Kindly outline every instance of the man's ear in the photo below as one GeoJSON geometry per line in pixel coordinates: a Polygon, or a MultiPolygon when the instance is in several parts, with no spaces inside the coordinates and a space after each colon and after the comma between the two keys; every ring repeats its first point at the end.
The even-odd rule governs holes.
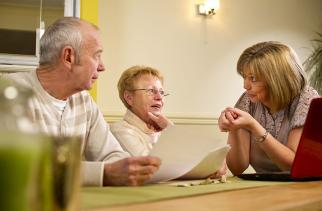
{"type": "Polygon", "coordinates": [[[133,105],[133,93],[126,90],[125,90],[123,94],[123,96],[126,102],[131,106],[133,105]]]}
{"type": "Polygon", "coordinates": [[[60,59],[63,65],[68,68],[70,69],[71,68],[74,63],[75,65],[75,53],[74,49],[70,46],[65,46],[61,51],[60,59]]]}

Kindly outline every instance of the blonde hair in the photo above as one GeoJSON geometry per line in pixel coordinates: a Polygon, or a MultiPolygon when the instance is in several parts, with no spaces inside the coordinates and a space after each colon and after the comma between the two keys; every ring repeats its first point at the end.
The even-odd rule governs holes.
{"type": "Polygon", "coordinates": [[[268,42],[264,42],[258,43],[244,50],[237,63],[237,72],[244,77],[244,73],[247,69],[257,79],[264,81],[266,83],[266,87],[268,91],[269,99],[274,106],[273,110],[279,110],[289,105],[295,97],[299,95],[301,91],[307,83],[306,77],[299,59],[294,50],[286,45],[275,41],[268,42]]]}
{"type": "Polygon", "coordinates": [[[162,83],[163,85],[163,77],[161,74],[158,70],[151,67],[143,66],[132,66],[124,71],[121,76],[118,82],[117,86],[119,94],[119,96],[124,105],[129,109],[130,109],[130,105],[128,104],[124,98],[124,92],[126,91],[130,91],[136,88],[135,86],[134,88],[134,83],[143,75],[149,75],[157,77],[162,83]]]}

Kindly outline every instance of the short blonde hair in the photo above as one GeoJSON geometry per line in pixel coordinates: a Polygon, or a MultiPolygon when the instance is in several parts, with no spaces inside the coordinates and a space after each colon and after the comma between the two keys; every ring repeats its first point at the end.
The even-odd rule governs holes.
{"type": "Polygon", "coordinates": [[[133,66],[125,70],[122,74],[119,80],[117,85],[120,99],[127,108],[130,109],[130,105],[128,104],[124,98],[124,92],[126,91],[130,91],[136,88],[135,86],[134,88],[134,83],[143,75],[149,75],[157,77],[161,82],[163,85],[163,77],[161,74],[158,70],[151,67],[144,66],[140,66],[136,65],[138,66],[133,66]]]}
{"type": "Polygon", "coordinates": [[[295,97],[299,95],[307,82],[305,73],[298,57],[293,49],[279,42],[274,41],[264,42],[258,43],[244,50],[237,63],[237,72],[242,76],[244,76],[244,71],[249,70],[256,78],[265,82],[269,97],[274,106],[274,110],[279,110],[289,105],[295,97]]]}

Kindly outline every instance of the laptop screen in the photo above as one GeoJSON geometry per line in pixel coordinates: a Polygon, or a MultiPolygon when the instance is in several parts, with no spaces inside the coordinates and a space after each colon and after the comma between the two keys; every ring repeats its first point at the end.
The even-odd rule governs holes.
{"type": "Polygon", "coordinates": [[[314,177],[322,176],[322,98],[316,98],[311,101],[310,109],[309,110],[303,130],[301,138],[296,154],[293,164],[291,172],[291,176],[295,178],[314,177]]]}

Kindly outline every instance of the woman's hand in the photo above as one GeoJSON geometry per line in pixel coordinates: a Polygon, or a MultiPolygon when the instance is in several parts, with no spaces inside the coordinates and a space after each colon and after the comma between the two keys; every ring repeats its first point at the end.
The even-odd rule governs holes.
{"type": "Polygon", "coordinates": [[[166,117],[162,114],[155,114],[151,112],[148,112],[148,114],[150,118],[151,122],[148,125],[148,127],[156,131],[157,132],[161,131],[170,125],[173,125],[173,123],[166,117]]]}
{"type": "Polygon", "coordinates": [[[238,116],[237,114],[233,112],[233,108],[227,107],[226,109],[222,111],[218,121],[219,127],[222,132],[227,132],[233,129],[233,125],[232,123],[238,116]]]}
{"type": "Polygon", "coordinates": [[[256,120],[248,113],[237,108],[234,108],[228,107],[223,111],[222,111],[218,121],[220,130],[223,132],[231,131],[242,128],[246,129],[251,131],[256,123],[256,120]]]}
{"type": "Polygon", "coordinates": [[[212,179],[216,179],[221,178],[224,174],[225,176],[227,172],[227,168],[226,161],[224,160],[220,169],[208,177],[210,177],[212,179]]]}
{"type": "Polygon", "coordinates": [[[235,130],[235,129],[239,129],[241,128],[246,129],[252,131],[254,128],[257,122],[249,113],[241,110],[237,108],[228,108],[227,111],[228,114],[232,114],[233,118],[229,118],[231,124],[230,125],[231,128],[235,130]]]}

